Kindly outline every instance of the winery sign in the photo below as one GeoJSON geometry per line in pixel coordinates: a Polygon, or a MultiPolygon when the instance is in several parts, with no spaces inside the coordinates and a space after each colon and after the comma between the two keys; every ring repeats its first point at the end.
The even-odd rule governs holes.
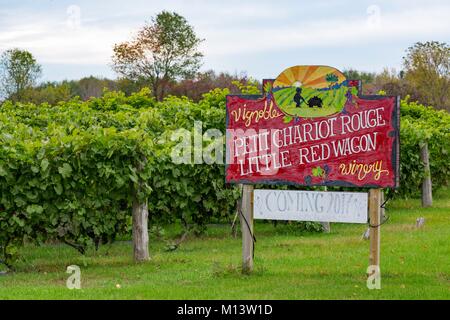
{"type": "Polygon", "coordinates": [[[380,241],[381,211],[383,204],[383,188],[395,188],[399,186],[399,97],[375,95],[366,96],[361,94],[361,81],[348,79],[338,70],[332,67],[315,65],[311,66],[296,66],[286,69],[275,79],[263,80],[263,93],[259,95],[228,95],[226,102],[226,154],[226,182],[243,184],[240,215],[242,238],[243,273],[253,270],[254,236],[253,219],[357,223],[369,223],[370,248],[369,253],[368,288],[373,288],[369,283],[373,278],[380,285],[380,241]],[[288,184],[304,186],[336,186],[369,188],[369,192],[333,192],[327,191],[254,189],[252,184],[288,184]]]}
{"type": "Polygon", "coordinates": [[[290,184],[308,186],[333,186],[387,188],[396,188],[399,183],[399,98],[390,96],[365,96],[361,94],[361,82],[357,80],[349,80],[337,69],[326,66],[296,66],[284,70],[275,80],[263,80],[263,95],[228,95],[226,103],[227,123],[227,136],[226,147],[227,155],[226,182],[231,183],[256,184],[290,184]]]}

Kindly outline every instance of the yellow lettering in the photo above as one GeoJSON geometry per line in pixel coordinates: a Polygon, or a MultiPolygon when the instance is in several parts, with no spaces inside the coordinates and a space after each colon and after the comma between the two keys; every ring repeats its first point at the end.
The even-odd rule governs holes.
{"type": "Polygon", "coordinates": [[[378,181],[381,177],[382,174],[389,174],[389,170],[384,169],[382,168],[383,162],[382,160],[376,161],[370,164],[358,163],[354,160],[351,162],[346,164],[342,162],[339,166],[340,173],[345,176],[350,175],[357,176],[358,180],[361,181],[366,178],[367,175],[371,173],[373,174],[373,178],[378,181]]]}

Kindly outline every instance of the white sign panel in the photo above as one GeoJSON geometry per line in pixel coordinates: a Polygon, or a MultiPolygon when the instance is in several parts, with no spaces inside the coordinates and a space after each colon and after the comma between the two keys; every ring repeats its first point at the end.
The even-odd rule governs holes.
{"type": "Polygon", "coordinates": [[[259,190],[255,189],[253,206],[255,219],[283,220],[306,221],[329,222],[362,223],[367,223],[368,217],[368,194],[360,192],[342,192],[308,191],[286,190],[259,190]]]}

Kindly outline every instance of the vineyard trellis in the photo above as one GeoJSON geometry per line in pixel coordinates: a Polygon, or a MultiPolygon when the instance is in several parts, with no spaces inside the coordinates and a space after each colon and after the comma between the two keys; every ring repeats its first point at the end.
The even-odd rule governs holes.
{"type": "MultiPolygon", "coordinates": [[[[150,90],[146,89],[129,97],[120,92],[106,92],[103,97],[82,101],[77,99],[52,106],[47,104],[37,105],[6,102],[0,106],[0,244],[1,260],[11,265],[24,241],[39,243],[56,239],[68,244],[83,253],[90,247],[113,241],[121,234],[130,234],[131,228],[133,199],[142,204],[148,202],[149,224],[168,223],[181,219],[186,227],[195,226],[194,231],[201,233],[212,219],[228,221],[235,211],[235,204],[240,195],[238,188],[224,185],[224,164],[173,164],[169,154],[176,141],[170,141],[171,130],[181,128],[194,130],[194,120],[202,121],[203,129],[215,128],[224,131],[225,96],[229,93],[227,89],[217,89],[205,95],[201,102],[195,103],[186,98],[170,97],[159,103],[151,97],[150,90]]],[[[396,196],[410,197],[419,195],[424,174],[419,148],[424,141],[428,144],[430,169],[434,188],[447,185],[450,174],[450,164],[447,159],[450,148],[450,115],[444,111],[438,111],[404,99],[401,104],[401,188],[395,191],[396,196]]]]}

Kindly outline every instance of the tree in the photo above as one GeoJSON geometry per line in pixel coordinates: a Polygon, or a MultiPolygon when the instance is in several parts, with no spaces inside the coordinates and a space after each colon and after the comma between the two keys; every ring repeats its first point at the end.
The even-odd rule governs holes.
{"type": "Polygon", "coordinates": [[[193,79],[186,79],[176,82],[171,82],[166,92],[170,95],[179,96],[185,96],[197,102],[202,99],[204,94],[217,88],[228,88],[232,94],[237,94],[241,93],[240,89],[235,85],[235,81],[247,85],[252,80],[243,73],[239,75],[237,74],[232,75],[232,74],[222,72],[217,74],[213,70],[209,70],[204,72],[198,72],[193,79]]]}
{"type": "Polygon", "coordinates": [[[370,94],[378,94],[379,91],[382,91],[389,95],[398,95],[402,97],[408,95],[414,100],[418,100],[419,98],[416,91],[402,78],[400,73],[393,68],[384,68],[382,72],[376,74],[373,82],[374,84],[374,91],[370,94]]]}
{"type": "Polygon", "coordinates": [[[20,101],[25,91],[35,85],[36,81],[41,75],[41,67],[31,53],[27,51],[18,49],[10,49],[3,53],[0,58],[0,89],[3,95],[14,101],[20,101]]]}
{"type": "Polygon", "coordinates": [[[437,108],[445,108],[450,111],[450,97],[448,93],[450,90],[450,45],[434,41],[430,41],[424,43],[418,42],[407,49],[406,55],[403,59],[404,72],[403,75],[405,79],[417,92],[420,97],[420,102],[432,105],[437,108]]]}
{"type": "Polygon", "coordinates": [[[198,50],[198,46],[203,40],[197,37],[194,31],[185,18],[175,13],[164,11],[155,16],[150,23],[146,25],[140,30],[135,38],[128,42],[119,43],[114,46],[114,54],[112,60],[114,70],[121,75],[136,81],[143,79],[149,83],[156,98],[160,100],[164,97],[168,84],[172,81],[189,78],[193,77],[200,67],[202,55],[198,50]]]}
{"type": "Polygon", "coordinates": [[[363,94],[368,95],[376,94],[380,89],[376,87],[375,83],[377,74],[375,73],[363,71],[359,71],[355,69],[351,68],[347,68],[349,69],[344,69],[342,72],[348,80],[361,80],[363,84],[362,88],[363,92],[363,94]]]}
{"type": "Polygon", "coordinates": [[[101,97],[105,89],[112,90],[116,90],[117,86],[115,82],[111,80],[104,78],[99,78],[92,76],[88,77],[85,77],[77,81],[71,81],[71,89],[75,95],[77,95],[83,100],[87,100],[92,97],[101,97]]]}
{"type": "Polygon", "coordinates": [[[337,84],[338,79],[339,78],[335,75],[336,74],[330,73],[326,75],[326,81],[329,82],[329,87],[331,88],[336,82],[337,84]]]}
{"type": "Polygon", "coordinates": [[[36,87],[26,89],[22,92],[20,102],[29,102],[37,104],[47,103],[51,105],[55,105],[61,101],[69,101],[73,96],[69,82],[65,81],[61,83],[55,82],[51,82],[43,83],[36,87]]]}
{"type": "Polygon", "coordinates": [[[364,84],[367,84],[373,82],[375,77],[375,73],[360,71],[351,68],[349,69],[345,69],[343,72],[347,79],[358,80],[362,80],[364,84]]]}

